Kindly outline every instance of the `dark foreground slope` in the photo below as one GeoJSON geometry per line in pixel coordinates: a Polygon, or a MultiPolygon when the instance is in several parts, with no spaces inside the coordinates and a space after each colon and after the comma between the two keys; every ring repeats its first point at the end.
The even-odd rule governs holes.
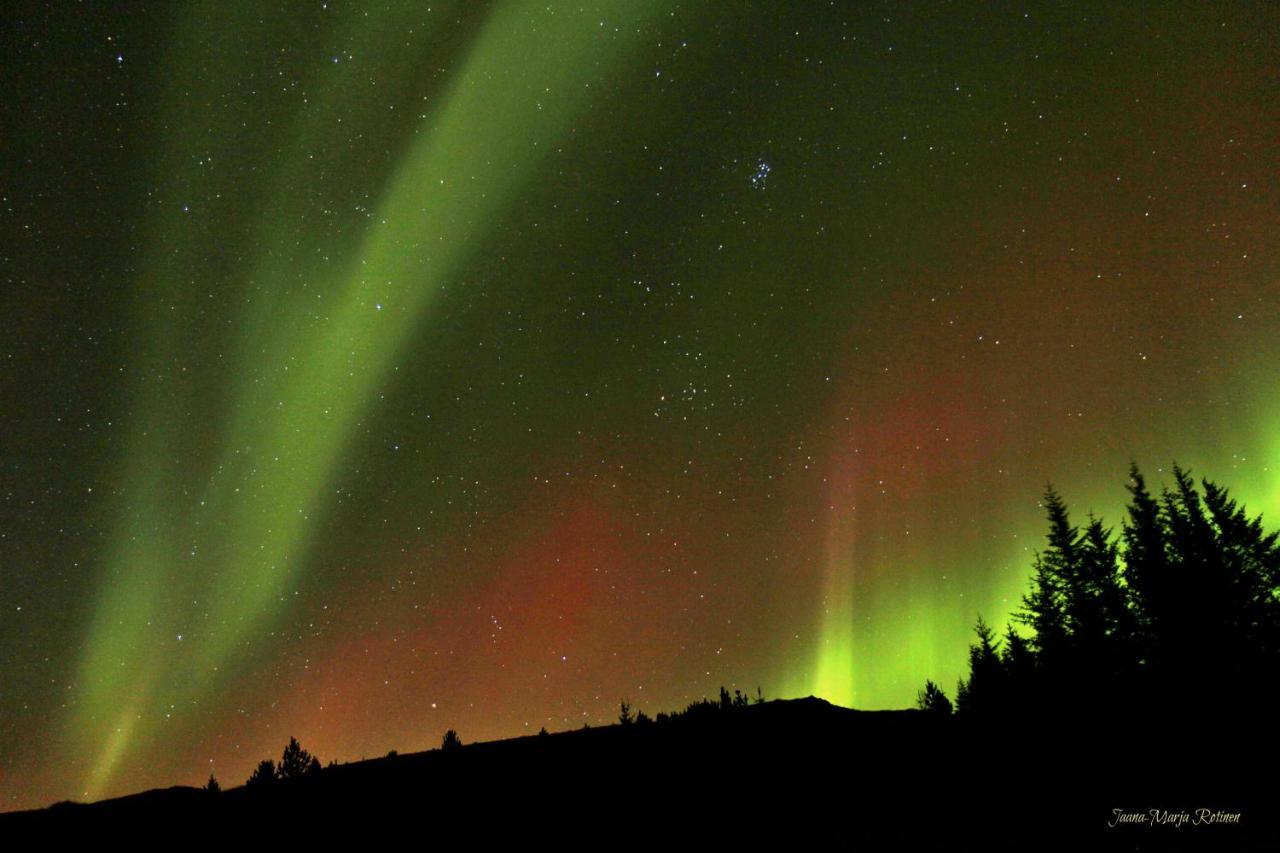
{"type": "Polygon", "coordinates": [[[408,833],[416,847],[510,844],[533,840],[599,849],[654,844],[781,842],[783,850],[819,843],[844,849],[961,850],[974,849],[1273,849],[1280,837],[1275,799],[1275,748],[1253,721],[1161,718],[1138,726],[1116,722],[1091,727],[964,720],[912,711],[859,712],[804,698],[720,711],[649,725],[615,726],[487,743],[331,767],[305,778],[259,790],[239,788],[215,794],[178,787],[89,805],[62,804],[45,810],[0,816],[2,837],[92,832],[96,838],[163,840],[167,848],[212,838],[324,838],[328,833],[357,834],[368,840],[408,833]],[[1114,826],[1118,811],[1148,820],[1114,826]]]}

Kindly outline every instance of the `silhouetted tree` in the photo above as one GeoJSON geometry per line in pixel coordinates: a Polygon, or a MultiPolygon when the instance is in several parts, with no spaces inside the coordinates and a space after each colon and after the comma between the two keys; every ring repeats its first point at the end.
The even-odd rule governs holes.
{"type": "Polygon", "coordinates": [[[689,704],[684,710],[671,715],[673,719],[679,719],[691,721],[709,720],[722,710],[728,708],[728,692],[722,688],[720,702],[714,702],[705,698],[689,704]]]}
{"type": "Polygon", "coordinates": [[[1165,525],[1168,544],[1165,589],[1166,597],[1156,640],[1163,653],[1162,665],[1172,671],[1212,665],[1213,649],[1222,639],[1219,626],[1225,619],[1220,559],[1200,498],[1188,474],[1176,465],[1173,469],[1176,489],[1163,491],[1161,501],[1162,519],[1165,525]]]}
{"type": "Polygon", "coordinates": [[[630,725],[635,721],[631,706],[625,699],[620,702],[619,724],[626,726],[630,725]]]}
{"type": "Polygon", "coordinates": [[[208,781],[204,787],[204,790],[210,793],[221,793],[221,787],[214,774],[211,773],[208,781]]]}
{"type": "Polygon", "coordinates": [[[920,710],[938,714],[949,715],[954,711],[951,701],[941,689],[930,680],[926,680],[924,688],[918,693],[917,706],[920,710]]]}
{"type": "Polygon", "coordinates": [[[269,759],[263,759],[258,765],[247,781],[246,786],[258,787],[273,783],[277,780],[277,771],[274,762],[269,759]]]}
{"type": "Polygon", "coordinates": [[[1033,629],[1035,651],[1043,663],[1052,667],[1065,656],[1068,632],[1065,600],[1068,589],[1074,580],[1078,532],[1070,525],[1066,507],[1059,495],[1051,487],[1046,490],[1043,501],[1050,523],[1047,550],[1035,556],[1032,589],[1023,599],[1023,609],[1014,619],[1033,629]]]}
{"type": "Polygon", "coordinates": [[[1182,690],[1187,699],[1226,704],[1256,695],[1277,663],[1276,567],[1280,564],[1275,535],[1264,534],[1260,518],[1251,519],[1218,485],[1202,480],[1205,493],[1203,500],[1189,474],[1174,465],[1175,490],[1165,490],[1161,503],[1168,544],[1163,606],[1154,639],[1166,672],[1159,673],[1161,680],[1182,690]]]}
{"type": "Polygon", "coordinates": [[[976,712],[989,713],[1004,709],[1006,688],[1004,669],[993,633],[980,616],[975,626],[978,642],[970,646],[970,657],[969,678],[957,692],[956,711],[962,713],[976,712]]]}
{"type": "Polygon", "coordinates": [[[1239,640],[1243,646],[1238,664],[1250,670],[1263,671],[1280,656],[1280,532],[1268,534],[1262,529],[1261,516],[1250,519],[1244,509],[1231,500],[1226,490],[1207,480],[1203,482],[1205,504],[1218,534],[1227,576],[1231,581],[1235,593],[1231,596],[1239,640]]]}
{"type": "Polygon", "coordinates": [[[1147,489],[1144,478],[1135,464],[1130,465],[1128,488],[1130,501],[1122,531],[1123,577],[1134,617],[1137,664],[1140,672],[1149,672],[1164,651],[1158,647],[1157,638],[1162,633],[1168,617],[1169,597],[1169,575],[1166,534],[1158,502],[1147,489]]]}
{"type": "Polygon", "coordinates": [[[1004,647],[1000,654],[1010,702],[1014,706],[1035,711],[1048,709],[1051,703],[1051,698],[1041,681],[1035,653],[1026,639],[1009,624],[1006,628],[1004,647]]]}
{"type": "Polygon", "coordinates": [[[1007,681],[1022,704],[1045,710],[1069,707],[1092,698],[1091,694],[1112,691],[1120,677],[1133,674],[1137,663],[1133,616],[1121,575],[1118,546],[1112,541],[1112,532],[1092,516],[1083,533],[1071,524],[1067,507],[1059,494],[1050,486],[1042,499],[1049,525],[1045,550],[1035,556],[1032,590],[1023,597],[1023,607],[1014,620],[1033,629],[1031,640],[1007,649],[1002,659],[1009,674],[1007,681]]]}
{"type": "Polygon", "coordinates": [[[460,748],[462,743],[456,731],[450,728],[443,737],[441,749],[445,751],[452,751],[460,748]]]}
{"type": "Polygon", "coordinates": [[[1137,662],[1132,616],[1121,579],[1117,546],[1101,521],[1093,516],[1075,544],[1073,565],[1064,585],[1063,608],[1067,636],[1063,657],[1045,661],[1048,674],[1058,685],[1066,707],[1092,703],[1101,694],[1114,699],[1120,680],[1135,673],[1137,662]]]}
{"type": "Polygon", "coordinates": [[[1083,532],[1072,526],[1065,503],[1051,486],[1043,498],[1049,527],[1045,550],[1035,556],[1031,588],[1014,620],[1034,631],[1025,639],[1009,626],[1002,650],[980,618],[977,626],[978,642],[969,647],[969,676],[957,683],[956,712],[1013,709],[1094,714],[1123,708],[1163,713],[1174,704],[1197,713],[1217,707],[1256,711],[1265,706],[1266,691],[1280,665],[1280,533],[1265,533],[1260,517],[1251,517],[1220,486],[1202,479],[1199,490],[1189,473],[1173,465],[1173,486],[1154,499],[1136,465],[1130,465],[1127,514],[1118,540],[1102,520],[1091,516],[1083,532]]]}
{"type": "Polygon", "coordinates": [[[1124,645],[1123,640],[1132,637],[1136,627],[1123,582],[1119,559],[1119,546],[1113,541],[1112,530],[1103,526],[1101,520],[1091,517],[1083,538],[1078,584],[1081,598],[1078,602],[1068,602],[1068,608],[1074,608],[1074,618],[1078,631],[1083,634],[1086,644],[1095,646],[1100,653],[1125,662],[1134,650],[1124,645]]]}
{"type": "Polygon", "coordinates": [[[289,779],[298,778],[308,773],[320,770],[321,766],[319,760],[302,749],[296,738],[291,737],[289,743],[284,749],[277,773],[281,779],[289,779]]]}

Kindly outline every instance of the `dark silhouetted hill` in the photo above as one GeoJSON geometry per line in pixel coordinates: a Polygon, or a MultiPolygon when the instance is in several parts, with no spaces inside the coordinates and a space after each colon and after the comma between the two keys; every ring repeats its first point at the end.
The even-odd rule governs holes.
{"type": "Polygon", "coordinates": [[[616,725],[490,742],[338,765],[269,786],[232,788],[216,794],[193,788],[171,788],[87,805],[61,804],[39,811],[0,815],[0,833],[49,837],[88,832],[99,838],[155,837],[175,841],[218,836],[249,841],[287,827],[290,835],[410,833],[415,846],[477,847],[533,841],[599,849],[640,845],[776,843],[783,850],[828,843],[834,849],[958,850],[981,849],[1249,849],[1277,841],[1274,787],[1264,781],[1275,768],[1275,746],[1257,737],[1262,721],[1169,715],[1157,720],[1080,724],[981,719],[918,711],[855,711],[809,698],[722,709],[713,703],[647,724],[616,725]],[[1116,811],[1190,815],[1182,824],[1110,826],[1116,811]],[[1240,823],[1190,824],[1198,808],[1240,815],[1240,823]]]}

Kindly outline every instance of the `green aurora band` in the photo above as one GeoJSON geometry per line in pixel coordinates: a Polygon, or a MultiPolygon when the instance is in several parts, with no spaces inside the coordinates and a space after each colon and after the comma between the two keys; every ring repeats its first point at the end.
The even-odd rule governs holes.
{"type": "MultiPolygon", "coordinates": [[[[163,460],[179,452],[181,424],[171,422],[176,396],[192,391],[145,386],[140,390],[139,429],[126,478],[130,498],[85,647],[80,690],[70,731],[79,749],[90,755],[101,744],[83,787],[88,798],[101,792],[128,750],[136,723],[159,709],[195,704],[219,683],[218,675],[239,649],[253,642],[287,602],[286,593],[301,564],[335,467],[359,420],[373,403],[406,340],[428,315],[437,293],[481,245],[493,216],[514,202],[545,154],[567,133],[592,93],[585,80],[607,78],[611,67],[626,65],[627,51],[599,38],[587,18],[516,4],[497,7],[469,48],[460,70],[425,114],[382,193],[364,238],[343,271],[298,255],[283,233],[269,238],[251,278],[260,281],[291,278],[288,269],[299,263],[312,287],[248,309],[242,324],[244,360],[268,367],[231,394],[232,417],[215,474],[194,494],[163,477],[163,460]],[[169,659],[165,647],[189,637],[200,641],[199,655],[169,659]],[[187,589],[191,607],[170,608],[179,589],[187,589]],[[557,45],[555,52],[528,49],[538,41],[557,45]]],[[[195,322],[188,305],[162,310],[184,274],[199,263],[199,247],[184,245],[183,234],[157,225],[156,265],[143,284],[143,315],[156,359],[171,358],[195,322]]],[[[431,41],[431,29],[411,29],[421,15],[407,4],[369,16],[355,36],[356,43],[393,69],[431,41]],[[402,47],[378,56],[388,33],[412,33],[402,47]]],[[[296,144],[284,160],[280,193],[304,177],[305,153],[327,129],[314,121],[299,121],[296,144]]],[[[663,11],[663,4],[613,2],[592,10],[629,33],[663,11]]],[[[347,81],[337,80],[319,94],[323,106],[311,116],[348,111],[347,81]]],[[[242,6],[225,30],[229,41],[255,29],[256,9],[242,6]]],[[[190,28],[223,16],[220,3],[189,11],[190,28]]],[[[201,56],[176,85],[192,85],[218,56],[201,56]]],[[[299,215],[294,210],[265,210],[259,226],[270,236],[272,219],[299,215]]],[[[190,40],[178,35],[176,53],[182,57],[190,40]]],[[[179,123],[175,147],[190,146],[179,123]]],[[[236,156],[225,146],[212,160],[236,156]]],[[[286,18],[273,23],[283,29],[297,24],[286,18]]]]}

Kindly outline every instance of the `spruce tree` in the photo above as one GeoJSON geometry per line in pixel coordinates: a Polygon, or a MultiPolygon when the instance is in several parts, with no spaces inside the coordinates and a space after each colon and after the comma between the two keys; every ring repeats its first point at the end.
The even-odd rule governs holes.
{"type": "Polygon", "coordinates": [[[1039,675],[1035,652],[1027,640],[1014,630],[1013,625],[1007,625],[1004,646],[1000,655],[1008,688],[1009,701],[1023,709],[1035,712],[1042,711],[1048,707],[1048,698],[1043,689],[1039,675]]]}
{"type": "Polygon", "coordinates": [[[1136,667],[1142,683],[1151,684],[1151,674],[1159,672],[1165,652],[1158,641],[1170,616],[1170,575],[1167,532],[1158,502],[1147,489],[1145,481],[1136,465],[1131,463],[1127,488],[1131,496],[1122,532],[1123,580],[1134,624],[1133,642],[1136,667]]]}
{"type": "Polygon", "coordinates": [[[278,776],[274,762],[269,759],[264,759],[257,766],[252,774],[247,781],[246,785],[255,788],[273,783],[277,780],[278,776]]]}
{"type": "Polygon", "coordinates": [[[1092,517],[1080,542],[1077,578],[1067,605],[1073,630],[1074,645],[1080,650],[1083,665],[1097,672],[1113,676],[1131,672],[1135,656],[1130,641],[1133,634],[1133,620],[1121,579],[1118,548],[1112,539],[1112,530],[1103,527],[1101,520],[1092,517]]]}
{"type": "Polygon", "coordinates": [[[309,772],[320,769],[319,761],[302,749],[296,738],[291,737],[289,743],[284,749],[278,771],[278,775],[282,779],[298,778],[309,772]]]}
{"type": "MultiPolygon", "coordinates": [[[[1201,494],[1188,472],[1173,465],[1174,486],[1154,499],[1137,467],[1131,464],[1127,513],[1118,542],[1101,520],[1091,517],[1083,532],[1072,526],[1063,499],[1050,487],[1043,498],[1049,525],[1046,549],[1035,556],[1032,586],[1014,620],[1035,632],[1025,639],[1009,625],[1002,649],[981,617],[976,625],[977,641],[969,647],[969,674],[957,683],[955,708],[958,713],[1022,710],[1078,714],[1157,712],[1256,714],[1269,706],[1269,688],[1280,665],[1280,533],[1266,533],[1260,516],[1252,518],[1222,487],[1203,479],[1201,494]]],[[[922,707],[933,693],[931,681],[917,698],[922,707]]]]}
{"type": "Polygon", "coordinates": [[[958,689],[956,708],[958,712],[994,713],[1005,709],[1007,700],[1006,680],[1004,668],[993,632],[980,615],[974,628],[979,641],[970,646],[970,674],[962,689],[958,689]]]}
{"type": "Polygon", "coordinates": [[[1274,666],[1280,653],[1280,575],[1280,533],[1266,534],[1263,528],[1261,516],[1250,518],[1243,507],[1230,498],[1226,489],[1204,480],[1204,501],[1220,539],[1224,562],[1235,585],[1233,600],[1243,644],[1240,661],[1258,667],[1274,666]]]}
{"type": "Polygon", "coordinates": [[[1219,636],[1213,664],[1215,671],[1230,678],[1230,682],[1219,689],[1223,701],[1247,702],[1261,695],[1269,673],[1274,673],[1280,660],[1277,653],[1280,636],[1280,614],[1277,607],[1277,575],[1280,571],[1280,549],[1277,545],[1278,534],[1265,534],[1260,517],[1250,518],[1244,509],[1231,499],[1226,489],[1204,479],[1201,484],[1204,490],[1203,506],[1214,535],[1218,576],[1211,587],[1220,615],[1219,636]]]}
{"type": "Polygon", "coordinates": [[[1205,514],[1202,502],[1188,473],[1174,464],[1175,490],[1164,490],[1162,508],[1169,538],[1168,601],[1158,639],[1166,654],[1167,677],[1181,676],[1182,683],[1198,695],[1204,691],[1194,683],[1223,662],[1225,622],[1229,619],[1224,568],[1212,528],[1205,514]]]}
{"type": "Polygon", "coordinates": [[[1042,661],[1060,660],[1065,649],[1067,632],[1063,608],[1063,593],[1060,582],[1042,556],[1038,553],[1033,560],[1032,590],[1023,597],[1023,608],[1014,617],[1016,621],[1032,629],[1034,635],[1031,642],[1042,661]]]}
{"type": "Polygon", "coordinates": [[[953,710],[952,703],[943,691],[934,683],[927,679],[924,687],[917,695],[917,706],[920,710],[941,715],[950,715],[953,710]]]}
{"type": "Polygon", "coordinates": [[[1079,585],[1079,552],[1080,538],[1078,530],[1071,526],[1066,505],[1051,485],[1046,490],[1043,503],[1049,522],[1046,550],[1035,557],[1032,591],[1023,598],[1023,610],[1014,616],[1016,620],[1034,630],[1033,643],[1042,667],[1050,671],[1060,671],[1066,666],[1070,634],[1073,627],[1068,606],[1079,585]]]}

